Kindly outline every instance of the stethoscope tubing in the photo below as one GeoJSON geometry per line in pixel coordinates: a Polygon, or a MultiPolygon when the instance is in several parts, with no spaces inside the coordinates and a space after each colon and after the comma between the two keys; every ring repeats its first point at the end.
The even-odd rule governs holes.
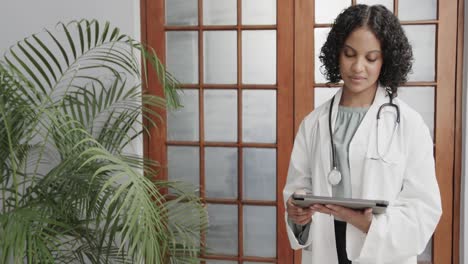
{"type": "MultiPolygon", "coordinates": [[[[376,140],[377,148],[377,153],[378,157],[372,158],[370,159],[377,160],[383,160],[385,163],[386,161],[384,157],[387,155],[391,145],[392,145],[395,134],[398,127],[400,123],[400,111],[399,106],[393,103],[393,95],[389,94],[390,99],[389,103],[385,103],[380,106],[378,110],[376,118],[377,120],[376,128],[377,130],[376,140]],[[394,129],[393,129],[390,141],[385,151],[384,155],[380,155],[379,142],[379,123],[381,116],[381,112],[383,108],[388,107],[395,107],[397,116],[395,123],[394,129]]],[[[335,96],[333,96],[330,103],[329,112],[329,119],[328,121],[330,140],[332,156],[332,166],[331,170],[328,175],[328,180],[330,184],[334,186],[338,184],[341,180],[341,173],[337,166],[336,153],[334,142],[332,126],[332,113],[334,104],[335,96]]]]}

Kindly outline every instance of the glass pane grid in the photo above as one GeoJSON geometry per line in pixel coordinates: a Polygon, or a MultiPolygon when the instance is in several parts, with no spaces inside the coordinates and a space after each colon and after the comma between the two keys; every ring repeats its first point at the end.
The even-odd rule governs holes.
{"type": "MultiPolygon", "coordinates": [[[[362,4],[373,5],[378,4],[383,5],[392,12],[395,13],[400,20],[400,25],[435,25],[439,24],[438,15],[437,10],[425,10],[430,15],[426,16],[418,16],[417,13],[414,17],[413,14],[418,12],[411,12],[413,11],[406,12],[406,10],[403,14],[399,14],[399,12],[394,12],[395,6],[394,1],[390,0],[356,0],[356,4],[362,4]]],[[[332,27],[334,25],[330,19],[327,21],[316,21],[312,24],[314,28],[332,27]]],[[[437,0],[428,0],[432,3],[437,0]]],[[[402,8],[397,4],[396,4],[398,9],[402,8]]],[[[426,9],[434,7],[427,7],[426,5],[426,9]]],[[[409,3],[412,0],[408,0],[409,3]]],[[[419,0],[414,2],[420,2],[419,0]]],[[[413,4],[412,2],[408,4],[413,4]]],[[[423,0],[421,1],[427,1],[423,0]]]]}
{"type": "Polygon", "coordinates": [[[166,2],[166,27],[173,28],[178,26],[202,28],[213,26],[265,26],[263,25],[273,26],[277,25],[277,0],[202,0],[202,6],[203,12],[198,12],[198,0],[171,0],[166,2]],[[202,17],[199,13],[203,13],[202,17]],[[238,9],[240,12],[238,15],[238,9]]]}
{"type": "MultiPolygon", "coordinates": [[[[276,71],[276,0],[202,0],[202,11],[194,12],[199,21],[192,16],[190,22],[178,22],[173,12],[172,23],[167,23],[165,32],[192,32],[196,37],[191,40],[197,45],[192,50],[198,61],[194,66],[197,70],[194,77],[183,71],[188,82],[183,82],[182,87],[197,91],[197,98],[192,98],[192,106],[198,106],[190,112],[198,112],[198,131],[189,138],[172,138],[167,142],[171,148],[180,147],[191,147],[199,150],[198,162],[191,160],[199,173],[199,178],[194,181],[202,183],[200,196],[207,199],[210,205],[218,205],[218,210],[212,207],[211,211],[225,211],[228,206],[237,208],[237,227],[241,229],[256,219],[246,219],[242,212],[254,207],[273,215],[274,225],[269,225],[272,235],[276,236],[276,187],[274,196],[270,192],[254,193],[249,189],[244,193],[242,183],[244,173],[256,173],[248,170],[253,165],[243,165],[243,152],[248,148],[248,154],[256,156],[252,151],[257,150],[267,153],[267,157],[256,157],[262,160],[272,160],[272,151],[276,161],[276,98],[277,94],[276,71]],[[260,33],[270,31],[267,39],[275,43],[273,53],[262,55],[268,57],[274,53],[273,67],[275,71],[271,74],[263,72],[261,80],[256,80],[251,77],[242,77],[242,71],[243,39],[255,38],[256,32],[260,33]],[[268,107],[274,107],[273,118],[267,122],[274,134],[268,136],[266,140],[256,140],[255,136],[243,140],[243,101],[243,95],[246,91],[249,97],[265,93],[270,100],[268,107]],[[235,42],[227,54],[237,53],[234,57],[234,78],[220,79],[225,65],[219,65],[207,70],[206,64],[209,50],[206,45],[220,45],[214,42],[221,38],[214,36],[223,31],[236,32],[234,38],[228,37],[230,43],[235,42]],[[239,131],[224,138],[217,138],[215,133],[206,131],[218,131],[211,126],[223,118],[213,116],[213,97],[229,94],[229,99],[224,99],[229,116],[233,120],[232,112],[237,115],[237,120],[231,121],[237,124],[230,128],[239,131]],[[220,189],[219,180],[225,181],[230,179],[229,190],[220,189]],[[230,149],[228,154],[216,153],[212,150],[230,149]],[[210,168],[207,160],[214,160],[211,164],[219,164],[217,168],[210,168]],[[237,9],[234,16],[232,11],[233,2],[237,2],[237,9]],[[226,171],[231,171],[230,175],[238,178],[226,177],[226,171]],[[222,178],[213,178],[218,174],[223,174],[222,178]],[[210,4],[211,12],[204,8],[210,4]],[[224,12],[228,15],[221,15],[217,12],[224,12]],[[244,78],[248,84],[241,83],[244,78]],[[220,1],[228,4],[221,6],[220,1]],[[207,110],[211,116],[207,118],[207,110]],[[210,90],[215,93],[207,94],[210,90]],[[229,160],[232,164],[226,165],[229,160]]],[[[276,263],[276,238],[272,249],[264,248],[257,255],[255,247],[245,250],[246,242],[243,234],[233,235],[236,240],[230,241],[230,249],[225,252],[211,252],[220,258],[205,261],[205,263],[276,263]]],[[[225,233],[223,226],[228,222],[223,218],[218,218],[219,228],[203,239],[213,245],[215,249],[224,249],[217,243],[223,240],[216,236],[225,233]]],[[[276,169],[261,177],[270,177],[273,172],[276,180],[276,169]]],[[[247,97],[248,103],[253,104],[247,97]]]]}

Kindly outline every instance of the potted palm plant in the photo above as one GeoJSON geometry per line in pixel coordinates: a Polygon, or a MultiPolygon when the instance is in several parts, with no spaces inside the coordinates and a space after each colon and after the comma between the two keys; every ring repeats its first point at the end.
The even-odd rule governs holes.
{"type": "Polygon", "coordinates": [[[154,52],[106,23],[84,20],[65,24],[61,23],[52,31],[47,30],[24,39],[9,49],[0,61],[0,263],[196,263],[201,247],[199,236],[207,227],[207,214],[194,188],[178,183],[154,179],[160,164],[127,151],[128,147],[152,126],[159,124],[158,109],[178,106],[175,79],[167,73],[154,52]],[[148,71],[156,71],[165,91],[165,99],[148,94],[142,90],[142,80],[148,71]],[[173,195],[168,200],[167,190],[173,195]]]}

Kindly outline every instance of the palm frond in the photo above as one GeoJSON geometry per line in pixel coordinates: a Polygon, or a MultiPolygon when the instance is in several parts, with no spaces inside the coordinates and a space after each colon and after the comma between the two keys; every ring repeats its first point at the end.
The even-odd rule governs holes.
{"type": "Polygon", "coordinates": [[[123,34],[107,22],[103,25],[93,19],[58,24],[56,30],[47,30],[20,41],[0,59],[0,167],[0,260],[4,263],[10,262],[47,263],[53,262],[68,263],[182,263],[196,262],[200,253],[200,235],[207,227],[207,217],[197,192],[178,183],[153,180],[159,171],[159,163],[139,156],[124,153],[124,148],[145,131],[161,122],[160,114],[166,107],[178,107],[177,82],[165,69],[153,50],[123,34]],[[141,91],[149,70],[155,71],[164,88],[165,99],[141,91]],[[173,189],[174,198],[166,195],[166,189],[173,189]],[[138,55],[143,57],[143,67],[140,66],[138,55]]]}

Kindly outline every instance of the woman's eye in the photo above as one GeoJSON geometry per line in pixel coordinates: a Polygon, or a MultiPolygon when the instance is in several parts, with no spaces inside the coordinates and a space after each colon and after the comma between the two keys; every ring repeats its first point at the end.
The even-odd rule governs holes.
{"type": "Polygon", "coordinates": [[[377,61],[377,58],[369,58],[367,59],[369,62],[373,62],[377,61]]]}
{"type": "Polygon", "coordinates": [[[347,53],[345,51],[344,55],[347,57],[353,57],[354,55],[355,54],[347,53]]]}

